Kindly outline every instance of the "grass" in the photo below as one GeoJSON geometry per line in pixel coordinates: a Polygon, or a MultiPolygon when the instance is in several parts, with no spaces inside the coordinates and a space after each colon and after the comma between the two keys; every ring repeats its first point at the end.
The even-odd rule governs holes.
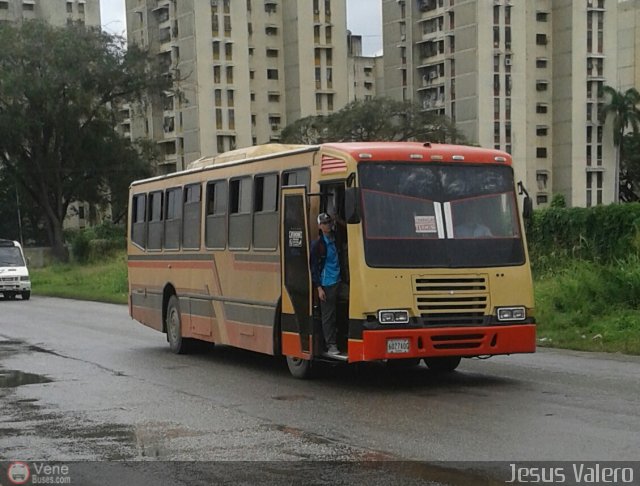
{"type": "Polygon", "coordinates": [[[125,253],[120,252],[100,262],[95,262],[84,265],[76,263],[56,264],[43,268],[30,270],[33,294],[122,304],[128,303],[128,290],[126,257],[125,253]]]}
{"type": "Polygon", "coordinates": [[[557,271],[549,272],[535,279],[536,319],[538,323],[539,345],[591,351],[622,352],[628,354],[640,354],[640,261],[636,257],[627,260],[605,265],[582,261],[573,261],[557,271]]]}
{"type": "MultiPolygon", "coordinates": [[[[534,280],[538,342],[540,346],[592,351],[617,352],[640,355],[640,258],[631,258],[613,264],[603,265],[577,260],[567,261],[551,270],[549,266],[542,272],[538,272],[534,280]]],[[[127,303],[127,277],[126,256],[122,251],[104,261],[81,265],[76,263],[55,265],[31,271],[33,291],[35,295],[44,295],[123,304],[127,303]]]]}

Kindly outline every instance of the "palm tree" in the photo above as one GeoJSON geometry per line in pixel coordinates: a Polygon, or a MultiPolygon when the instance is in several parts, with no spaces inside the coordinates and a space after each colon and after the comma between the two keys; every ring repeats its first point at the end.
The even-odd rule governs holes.
{"type": "Polygon", "coordinates": [[[602,89],[602,94],[609,96],[609,102],[604,104],[601,110],[601,117],[606,122],[607,118],[611,115],[613,123],[613,140],[614,144],[617,149],[616,153],[615,174],[614,201],[619,203],[619,179],[620,161],[622,157],[622,153],[624,132],[630,126],[635,133],[640,132],[640,111],[637,106],[640,102],[640,94],[636,88],[629,88],[624,92],[618,91],[612,87],[604,85],[602,89]]]}

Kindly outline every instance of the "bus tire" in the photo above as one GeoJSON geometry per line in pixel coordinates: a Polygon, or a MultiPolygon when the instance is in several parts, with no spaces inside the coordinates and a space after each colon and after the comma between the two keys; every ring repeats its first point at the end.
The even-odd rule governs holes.
{"type": "Polygon", "coordinates": [[[24,291],[26,292],[22,292],[21,297],[22,295],[22,300],[29,300],[30,298],[31,292],[29,291],[24,291]]]}
{"type": "Polygon", "coordinates": [[[293,357],[287,356],[286,359],[289,370],[292,376],[299,379],[309,379],[312,375],[312,368],[311,361],[300,358],[293,357]]]}
{"type": "Polygon", "coordinates": [[[424,358],[425,363],[430,370],[435,372],[446,373],[454,371],[457,368],[461,361],[461,356],[446,356],[444,357],[440,357],[424,358]]]}
{"type": "Polygon", "coordinates": [[[386,362],[387,367],[394,370],[407,369],[417,367],[420,363],[420,358],[402,358],[400,359],[388,359],[386,362]]]}
{"type": "Polygon", "coordinates": [[[171,351],[176,354],[183,354],[188,353],[191,344],[190,340],[182,337],[181,330],[181,317],[178,298],[174,295],[172,295],[169,300],[167,307],[166,320],[167,340],[168,340],[171,351]]]}

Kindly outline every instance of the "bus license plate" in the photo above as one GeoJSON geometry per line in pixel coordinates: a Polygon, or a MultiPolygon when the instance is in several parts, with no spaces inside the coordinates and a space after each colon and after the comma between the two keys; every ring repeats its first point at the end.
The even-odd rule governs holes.
{"type": "Polygon", "coordinates": [[[387,339],[387,354],[398,354],[409,353],[409,338],[402,338],[400,339],[387,339]]]}

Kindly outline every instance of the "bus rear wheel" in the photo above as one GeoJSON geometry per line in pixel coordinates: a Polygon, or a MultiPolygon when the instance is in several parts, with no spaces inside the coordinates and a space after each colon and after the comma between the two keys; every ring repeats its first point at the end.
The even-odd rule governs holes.
{"type": "Polygon", "coordinates": [[[190,351],[191,340],[182,337],[181,330],[181,317],[178,298],[174,295],[172,295],[169,300],[167,308],[166,319],[166,324],[167,338],[171,351],[176,354],[184,354],[190,351]]]}
{"type": "Polygon", "coordinates": [[[424,362],[431,371],[445,373],[454,371],[457,368],[461,361],[461,357],[457,356],[445,356],[447,357],[442,357],[424,358],[424,362]]]}
{"type": "Polygon", "coordinates": [[[309,379],[312,375],[312,368],[311,361],[305,359],[294,357],[287,356],[286,359],[289,370],[292,376],[299,379],[309,379]]]}

